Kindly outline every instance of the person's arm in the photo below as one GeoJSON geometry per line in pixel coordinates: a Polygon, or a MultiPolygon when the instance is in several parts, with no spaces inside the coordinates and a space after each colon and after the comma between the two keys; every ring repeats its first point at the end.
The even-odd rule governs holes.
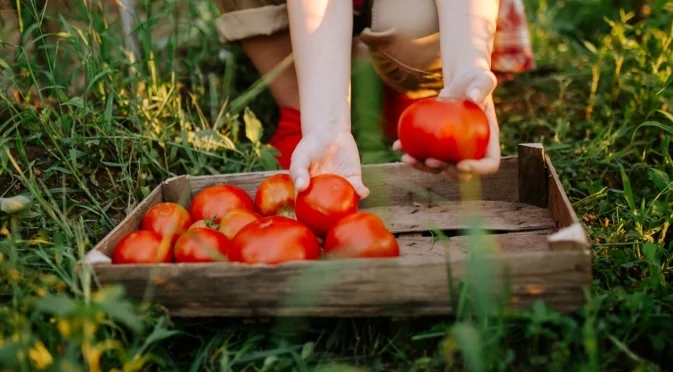
{"type": "Polygon", "coordinates": [[[362,181],[359,154],[356,143],[351,133],[350,103],[351,55],[352,50],[353,4],[348,0],[287,0],[290,25],[290,33],[299,88],[302,134],[302,138],[292,154],[290,175],[294,183],[296,192],[301,192],[309,186],[311,176],[326,173],[338,174],[348,180],[361,198],[367,198],[369,191],[362,181]]]}
{"type": "Polygon", "coordinates": [[[329,137],[337,131],[350,131],[350,86],[353,10],[352,1],[344,0],[287,0],[291,38],[300,95],[300,105],[303,136],[329,137]]]}
{"type": "MultiPolygon", "coordinates": [[[[497,80],[491,69],[491,57],[499,8],[499,0],[435,0],[438,12],[440,33],[440,45],[444,86],[437,99],[471,100],[485,111],[490,124],[490,138],[484,158],[476,160],[464,160],[454,165],[435,159],[417,160],[405,153],[402,157],[401,161],[420,170],[435,173],[442,170],[454,178],[464,180],[475,174],[480,175],[493,174],[499,169],[501,154],[498,123],[493,104],[492,94],[497,84],[497,80]]],[[[393,144],[393,150],[404,151],[399,140],[393,144]]]]}
{"type": "Polygon", "coordinates": [[[438,12],[440,31],[440,43],[444,84],[442,95],[448,98],[462,98],[466,96],[478,104],[482,104],[492,92],[498,82],[491,72],[491,56],[496,27],[499,8],[499,0],[435,0],[438,12]]]}

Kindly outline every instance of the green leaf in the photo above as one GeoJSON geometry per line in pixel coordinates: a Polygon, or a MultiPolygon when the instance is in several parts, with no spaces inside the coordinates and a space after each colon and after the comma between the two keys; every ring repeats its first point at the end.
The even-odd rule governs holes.
{"type": "Polygon", "coordinates": [[[622,165],[619,164],[624,190],[624,196],[631,210],[634,211],[636,210],[636,207],[631,186],[630,181],[622,165]]]}
{"type": "Polygon", "coordinates": [[[647,121],[638,126],[634,131],[632,137],[632,142],[635,137],[636,134],[641,127],[653,127],[658,128],[672,135],[673,135],[673,126],[669,125],[667,125],[654,121],[647,121]]]}
{"type": "Polygon", "coordinates": [[[112,119],[112,110],[113,108],[114,96],[111,94],[107,96],[106,105],[103,118],[104,118],[104,122],[109,125],[111,123],[112,119]]]}
{"type": "Polygon", "coordinates": [[[247,106],[244,111],[244,115],[245,129],[246,137],[254,144],[259,143],[263,134],[262,123],[247,106]]]}
{"type": "Polygon", "coordinates": [[[462,353],[467,367],[467,370],[475,372],[485,371],[484,360],[483,344],[481,336],[477,330],[472,324],[464,323],[459,323],[452,328],[451,333],[462,353]]]}
{"type": "Polygon", "coordinates": [[[152,332],[146,339],[139,353],[142,354],[153,344],[173,336],[182,333],[179,331],[173,330],[169,330],[164,327],[165,320],[166,319],[162,317],[156,324],[152,332]]]}
{"type": "Polygon", "coordinates": [[[648,177],[657,187],[658,191],[662,191],[668,187],[670,183],[670,179],[668,175],[664,172],[658,169],[654,168],[650,168],[648,171],[648,177]]]}
{"type": "Polygon", "coordinates": [[[35,301],[34,305],[36,310],[45,313],[52,314],[58,316],[62,316],[66,315],[71,314],[77,309],[76,303],[70,298],[62,294],[52,295],[54,294],[39,298],[35,301]]]}
{"type": "Polygon", "coordinates": [[[0,58],[0,68],[5,69],[10,69],[10,67],[9,65],[4,59],[0,58]]]}
{"type": "Polygon", "coordinates": [[[84,107],[84,103],[82,98],[80,97],[73,97],[73,98],[69,100],[70,101],[63,103],[66,105],[71,105],[79,108],[83,108],[84,107]]]}
{"type": "Polygon", "coordinates": [[[124,298],[124,288],[121,286],[110,286],[101,290],[94,295],[94,301],[112,318],[122,323],[135,332],[140,332],[142,329],[142,325],[141,318],[135,313],[134,308],[130,302],[124,298]]]}

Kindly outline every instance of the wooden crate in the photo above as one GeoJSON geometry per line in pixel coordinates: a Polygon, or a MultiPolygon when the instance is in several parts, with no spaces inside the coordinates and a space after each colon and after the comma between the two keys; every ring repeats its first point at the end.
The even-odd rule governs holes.
{"type": "Polygon", "coordinates": [[[480,216],[482,225],[495,238],[498,248],[487,255],[487,263],[496,279],[495,290],[507,282],[511,307],[524,309],[540,298],[558,311],[573,311],[584,302],[584,287],[590,287],[592,278],[589,242],[564,192],[550,160],[539,143],[519,145],[518,156],[503,158],[499,173],[481,179],[481,200],[462,200],[459,185],[445,176],[418,172],[401,163],[363,166],[364,181],[372,194],[361,203],[361,208],[376,213],[398,237],[402,254],[400,258],[297,262],[274,266],[227,263],[191,264],[111,265],[110,258],[114,247],[121,237],[138,227],[144,212],[161,201],[174,201],[186,206],[197,191],[214,184],[227,183],[240,186],[252,196],[262,179],[277,172],[264,172],[207,176],[181,176],[170,179],[159,186],[82,260],[91,264],[100,283],[121,283],[132,296],[160,303],[174,316],[205,316],[258,317],[281,316],[346,317],[386,316],[401,317],[451,314],[449,275],[455,283],[464,277],[468,263],[469,236],[459,234],[469,227],[466,217],[473,212],[480,216]],[[437,241],[427,232],[433,229],[443,230],[449,238],[437,241]]]}

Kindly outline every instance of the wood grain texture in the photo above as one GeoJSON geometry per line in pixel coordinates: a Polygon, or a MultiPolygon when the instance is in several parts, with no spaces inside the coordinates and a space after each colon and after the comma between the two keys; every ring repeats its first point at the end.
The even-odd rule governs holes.
{"type": "Polygon", "coordinates": [[[556,226],[548,210],[526,204],[500,201],[454,201],[450,202],[443,202],[434,205],[392,206],[363,208],[362,209],[375,214],[383,220],[392,233],[429,231],[434,229],[445,230],[462,230],[470,227],[470,216],[477,216],[480,220],[480,227],[485,229],[499,231],[519,231],[545,229],[556,226]]]}
{"type": "Polygon", "coordinates": [[[554,167],[547,155],[545,158],[549,174],[548,201],[548,208],[552,217],[557,223],[558,228],[565,228],[577,223],[579,224],[579,220],[565,192],[554,167]]]}
{"type": "MultiPolygon", "coordinates": [[[[367,165],[362,166],[364,184],[370,189],[370,195],[360,203],[361,207],[370,207],[392,205],[412,205],[416,203],[421,203],[425,204],[461,200],[459,185],[443,174],[435,175],[415,170],[402,163],[367,165]]],[[[507,157],[502,159],[500,170],[496,174],[483,177],[481,181],[482,193],[481,198],[485,200],[518,201],[518,193],[516,185],[518,164],[516,157],[507,157]]],[[[261,172],[190,177],[192,196],[203,188],[220,183],[234,184],[240,187],[253,197],[259,184],[268,176],[278,173],[286,173],[279,171],[261,172]]]]}
{"type": "MultiPolygon", "coordinates": [[[[102,283],[123,283],[130,295],[140,298],[148,293],[153,293],[153,300],[163,305],[175,316],[310,316],[318,317],[413,316],[451,314],[448,285],[447,264],[455,281],[465,277],[468,264],[467,258],[453,258],[449,261],[437,257],[417,256],[401,259],[355,260],[304,262],[273,266],[250,266],[223,263],[219,264],[132,265],[124,266],[101,265],[95,269],[102,283]]],[[[493,288],[499,288],[506,280],[511,283],[512,305],[516,308],[528,308],[536,298],[545,300],[549,306],[560,311],[573,311],[583,302],[582,288],[591,284],[590,263],[584,252],[557,252],[552,259],[547,251],[492,255],[486,262],[494,276],[493,288]]]]}
{"type": "Polygon", "coordinates": [[[153,189],[149,195],[134,208],[132,212],[127,215],[111,232],[94,247],[93,251],[98,251],[109,257],[111,257],[116,244],[126,235],[132,232],[138,228],[146,212],[153,206],[163,201],[163,193],[161,185],[153,189]]]}
{"type": "Polygon", "coordinates": [[[171,178],[165,181],[161,184],[163,192],[163,197],[164,201],[175,202],[188,209],[191,202],[192,195],[191,194],[191,189],[189,177],[184,175],[171,178]]]}
{"type": "Polygon", "coordinates": [[[518,147],[518,187],[519,201],[525,203],[542,208],[547,208],[548,188],[548,181],[544,150],[541,144],[536,143],[530,144],[520,144],[518,147]]]}

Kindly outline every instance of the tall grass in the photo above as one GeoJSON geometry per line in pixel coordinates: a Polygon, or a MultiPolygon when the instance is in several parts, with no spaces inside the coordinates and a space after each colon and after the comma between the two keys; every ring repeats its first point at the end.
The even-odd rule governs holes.
{"type": "MultiPolygon", "coordinates": [[[[583,309],[572,315],[561,315],[539,302],[526,312],[508,313],[490,291],[489,271],[478,248],[487,246],[476,233],[467,281],[455,284],[456,317],[418,321],[364,320],[325,320],[284,324],[246,324],[236,320],[172,320],[158,307],[131,301],[118,286],[97,290],[89,273],[75,273],[73,264],[164,178],[178,174],[208,174],[276,168],[272,149],[264,144],[272,132],[275,111],[268,92],[238,47],[219,45],[214,25],[215,4],[204,0],[188,2],[183,10],[176,1],[140,2],[146,17],[136,28],[142,54],[137,61],[125,51],[119,25],[93,2],[75,2],[75,10],[53,20],[59,27],[57,33],[46,35],[45,10],[25,0],[21,43],[7,41],[11,29],[3,28],[0,68],[0,197],[13,202],[0,213],[0,368],[9,371],[58,370],[169,370],[190,371],[227,370],[355,370],[466,370],[661,370],[671,361],[673,326],[670,279],[672,245],[670,227],[673,217],[671,138],[673,134],[673,4],[669,1],[651,1],[651,17],[635,23],[632,13],[605,0],[548,2],[544,0],[527,1],[539,70],[500,87],[496,93],[504,154],[513,154],[518,142],[541,141],[554,162],[576,211],[592,237],[594,282],[583,309]],[[158,32],[165,24],[175,27],[171,32],[158,32]],[[10,198],[22,194],[32,201],[10,198]]],[[[365,162],[392,161],[396,156],[382,145],[376,129],[379,84],[368,65],[354,68],[354,124],[365,162]]]]}

